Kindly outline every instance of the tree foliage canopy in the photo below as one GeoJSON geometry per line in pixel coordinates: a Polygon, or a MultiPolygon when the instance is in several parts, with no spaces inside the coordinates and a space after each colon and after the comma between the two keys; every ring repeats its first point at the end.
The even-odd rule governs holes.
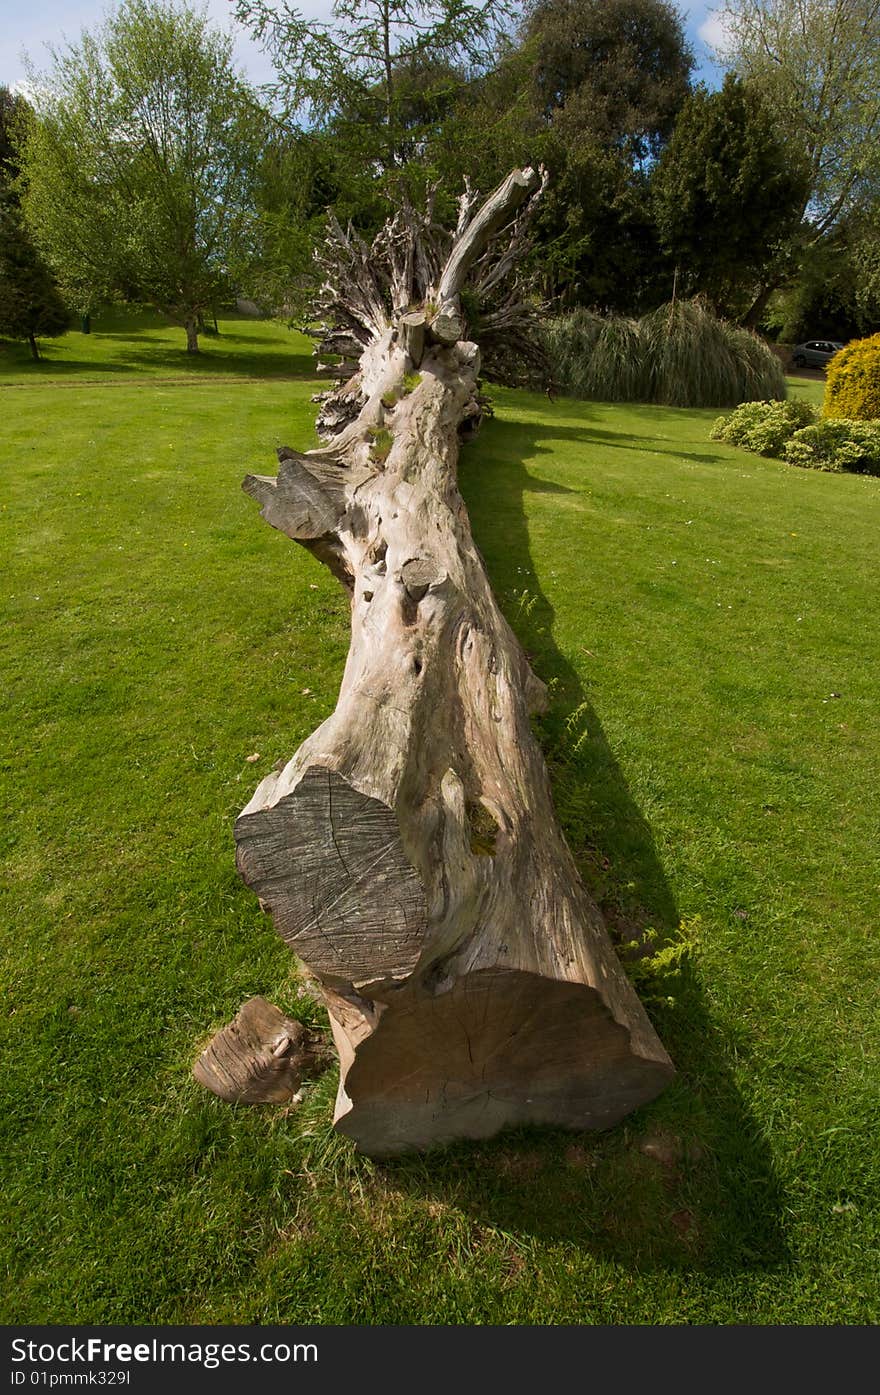
{"type": "Polygon", "coordinates": [[[13,186],[21,173],[18,149],[24,128],[30,113],[29,104],[21,95],[12,91],[7,86],[0,86],[0,190],[3,196],[17,198],[17,192],[13,186]]]}
{"type": "Polygon", "coordinates": [[[627,144],[638,159],[655,154],[670,133],[677,113],[687,95],[694,54],[686,41],[678,14],[666,0],[534,0],[525,23],[524,37],[532,52],[532,81],[537,106],[549,121],[560,123],[567,136],[582,138],[585,133],[602,144],[627,144]]]}
{"type": "Polygon", "coordinates": [[[189,349],[197,348],[195,328],[199,316],[227,292],[237,269],[256,249],[253,186],[263,123],[248,89],[231,66],[231,39],[210,29],[204,15],[155,0],[126,0],[97,33],[54,55],[54,69],[37,84],[37,112],[23,149],[26,212],[50,260],[85,308],[98,296],[114,292],[149,301],[187,328],[189,349]]]}
{"type": "Polygon", "coordinates": [[[508,0],[482,0],[476,4],[461,0],[334,0],[330,21],[311,20],[286,0],[279,4],[261,0],[236,0],[235,14],[272,57],[278,78],[274,91],[290,115],[300,115],[312,126],[337,129],[361,157],[365,153],[383,168],[397,168],[416,152],[419,140],[447,110],[465,75],[482,69],[491,61],[499,35],[510,15],[508,0]]]}
{"type": "Polygon", "coordinates": [[[467,174],[483,188],[498,180],[511,162],[541,161],[552,177],[536,219],[535,260],[546,296],[565,304],[583,303],[635,312],[667,298],[673,282],[654,229],[648,192],[650,166],[670,132],[675,113],[688,92],[688,77],[693,59],[675,11],[661,0],[543,0],[530,7],[515,38],[508,42],[492,70],[468,81],[452,111],[428,144],[427,152],[453,187],[467,174]]]}
{"type": "Polygon", "coordinates": [[[681,111],[672,139],[661,157],[652,182],[656,219],[662,242],[682,271],[682,291],[706,293],[718,312],[734,316],[746,309],[764,272],[799,227],[809,176],[779,129],[774,114],[761,91],[728,74],[720,91],[710,93],[703,85],[696,88],[681,111]]]}
{"type": "Polygon", "coordinates": [[[28,341],[33,359],[39,359],[38,337],[59,335],[66,330],[69,318],[52,275],[29,235],[21,213],[12,200],[0,198],[0,335],[28,341]]]}
{"type": "Polygon", "coordinates": [[[641,315],[679,291],[706,296],[719,311],[756,323],[773,287],[808,280],[821,265],[860,324],[873,314],[880,262],[873,213],[880,205],[880,0],[726,0],[729,78],[720,92],[690,91],[694,57],[672,0],[523,0],[404,0],[335,0],[328,19],[309,19],[289,0],[230,0],[231,10],[271,55],[278,80],[258,98],[235,73],[230,41],[179,0],[125,0],[103,28],[54,56],[54,71],[34,82],[35,115],[0,91],[0,165],[15,175],[16,147],[5,133],[27,126],[19,178],[27,221],[71,302],[84,310],[108,294],[149,301],[186,326],[191,348],[200,316],[239,290],[272,307],[300,313],[328,207],[369,240],[392,208],[406,200],[448,219],[465,181],[486,191],[515,164],[542,163],[551,180],[535,219],[532,259],[546,300],[641,315]]]}
{"type": "Polygon", "coordinates": [[[726,38],[719,59],[751,84],[761,88],[773,104],[793,148],[801,147],[806,153],[810,181],[803,201],[817,237],[826,234],[858,204],[876,196],[880,179],[880,0],[730,0],[720,13],[726,38]]]}

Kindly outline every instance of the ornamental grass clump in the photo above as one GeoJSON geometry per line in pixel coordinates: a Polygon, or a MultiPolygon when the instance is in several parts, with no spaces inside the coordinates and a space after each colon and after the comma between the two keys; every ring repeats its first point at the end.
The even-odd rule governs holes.
{"type": "Polygon", "coordinates": [[[583,308],[549,322],[545,332],[546,348],[558,386],[573,396],[612,402],[630,401],[689,407],[733,405],[756,397],[782,399],[787,395],[784,374],[778,358],[756,335],[718,319],[700,300],[674,301],[636,320],[620,316],[604,317],[583,308]]]}
{"type": "Polygon", "coordinates": [[[836,420],[869,421],[880,419],[880,333],[862,339],[852,341],[834,355],[828,366],[822,412],[823,417],[836,420]]]}
{"type": "Polygon", "coordinates": [[[779,359],[757,335],[719,319],[699,300],[673,302],[647,315],[639,322],[646,344],[651,376],[650,402],[683,407],[733,405],[758,398],[784,399],[786,395],[785,376],[779,359]]]}
{"type": "Polygon", "coordinates": [[[586,388],[585,396],[613,402],[650,401],[651,374],[641,322],[621,316],[616,316],[603,321],[586,368],[585,382],[586,388]]]}
{"type": "Polygon", "coordinates": [[[585,308],[578,308],[569,314],[550,321],[545,332],[548,356],[558,386],[575,397],[613,401],[645,401],[648,397],[650,378],[645,360],[645,346],[637,321],[620,316],[605,318],[585,308]]]}

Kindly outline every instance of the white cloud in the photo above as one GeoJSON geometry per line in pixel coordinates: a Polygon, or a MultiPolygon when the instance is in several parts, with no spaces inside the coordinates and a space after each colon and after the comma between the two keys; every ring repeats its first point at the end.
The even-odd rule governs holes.
{"type": "Polygon", "coordinates": [[[697,31],[699,37],[707,46],[711,50],[723,56],[730,48],[730,35],[725,23],[723,12],[710,10],[697,31]]]}

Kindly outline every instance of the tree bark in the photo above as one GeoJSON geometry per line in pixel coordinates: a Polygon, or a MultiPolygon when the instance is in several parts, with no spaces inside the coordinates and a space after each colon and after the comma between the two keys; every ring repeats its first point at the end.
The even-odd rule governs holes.
{"type": "Polygon", "coordinates": [[[27,337],[32,357],[34,361],[40,361],[40,356],[36,338],[34,334],[30,333],[27,337]]]}
{"type": "Polygon", "coordinates": [[[760,321],[761,317],[766,309],[770,299],[779,282],[775,280],[760,287],[748,309],[743,315],[740,322],[743,327],[754,330],[760,321]]]}
{"type": "Polygon", "coordinates": [[[496,603],[455,481],[460,427],[475,414],[480,353],[462,334],[460,292],[468,275],[483,285],[512,244],[543,185],[538,173],[515,171],[472,218],[470,200],[445,258],[431,244],[427,228],[401,218],[370,251],[337,227],[328,259],[327,304],[364,345],[354,394],[361,408],[324,447],[305,453],[283,449],[277,478],[249,475],[244,484],[269,523],[314,552],[340,579],[351,598],[351,644],[336,709],[281,770],[266,776],[235,824],[238,868],[285,939],[322,986],[342,1067],[335,1125],[374,1156],[492,1133],[507,1124],[554,1124],[578,1129],[607,1127],[661,1091],[673,1069],[610,944],[599,913],[583,886],[557,823],[546,768],[528,720],[546,694],[496,603]]]}
{"type": "Polygon", "coordinates": [[[195,354],[200,352],[198,338],[199,331],[197,319],[194,315],[186,319],[184,324],[187,342],[186,349],[187,353],[195,354]]]}

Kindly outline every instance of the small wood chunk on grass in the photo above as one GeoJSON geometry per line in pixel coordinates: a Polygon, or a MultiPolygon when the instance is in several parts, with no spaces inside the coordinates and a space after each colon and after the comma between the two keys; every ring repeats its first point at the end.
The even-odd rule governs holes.
{"type": "Polygon", "coordinates": [[[232,1022],[215,1035],[193,1066],[193,1076],[200,1084],[228,1102],[249,1104],[286,1102],[294,1096],[305,1077],[321,1072],[331,1063],[331,1053],[320,1037],[258,995],[246,1001],[232,1022]]]}

